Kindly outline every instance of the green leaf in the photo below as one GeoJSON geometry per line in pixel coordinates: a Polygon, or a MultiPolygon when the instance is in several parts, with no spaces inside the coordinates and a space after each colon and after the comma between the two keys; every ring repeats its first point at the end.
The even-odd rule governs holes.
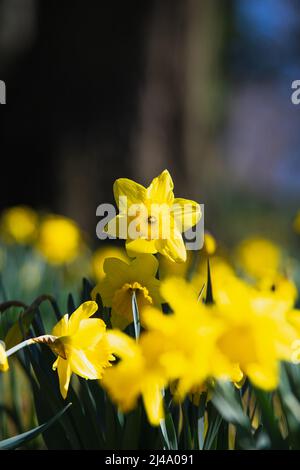
{"type": "Polygon", "coordinates": [[[132,308],[134,324],[135,334],[136,339],[138,339],[140,335],[140,319],[138,307],[137,303],[136,296],[135,292],[133,292],[132,297],[132,308]]]}
{"type": "Polygon", "coordinates": [[[7,349],[11,348],[23,340],[25,335],[27,334],[36,314],[41,303],[48,300],[52,305],[54,309],[55,302],[52,296],[46,295],[41,295],[25,310],[21,314],[18,321],[10,328],[6,336],[5,341],[7,349]]]}
{"type": "Polygon", "coordinates": [[[163,439],[164,447],[165,445],[166,450],[178,450],[178,445],[175,427],[173,421],[172,416],[170,412],[166,413],[165,419],[161,420],[160,425],[161,434],[163,439]]]}
{"type": "Polygon", "coordinates": [[[214,303],[212,285],[211,274],[210,267],[210,263],[208,258],[207,263],[207,286],[205,303],[208,304],[212,304],[214,303]]]}
{"type": "Polygon", "coordinates": [[[20,447],[27,442],[31,440],[48,429],[50,427],[64,414],[71,405],[70,402],[66,407],[61,410],[52,418],[47,422],[31,430],[13,437],[0,441],[0,450],[4,450],[15,449],[20,447]]]}

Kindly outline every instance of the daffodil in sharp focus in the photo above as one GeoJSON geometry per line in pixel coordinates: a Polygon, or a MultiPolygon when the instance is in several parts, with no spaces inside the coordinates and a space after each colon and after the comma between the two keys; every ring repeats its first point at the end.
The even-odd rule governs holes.
{"type": "Polygon", "coordinates": [[[53,369],[58,371],[60,390],[63,398],[66,398],[72,373],[74,373],[86,379],[101,379],[103,374],[104,369],[110,366],[110,361],[114,360],[109,344],[107,340],[106,325],[101,319],[95,318],[90,318],[98,309],[97,303],[91,301],[83,303],[70,317],[67,313],[53,329],[52,335],[56,340],[51,347],[58,356],[53,365],[53,369]]]}
{"type": "Polygon", "coordinates": [[[143,253],[154,254],[158,252],[174,262],[184,262],[186,258],[186,248],[181,234],[197,224],[201,216],[201,208],[195,201],[179,198],[175,198],[173,190],[173,181],[168,171],[164,170],[159,176],[155,178],[147,188],[129,179],[121,178],[114,183],[114,196],[119,209],[119,214],[106,226],[106,233],[126,239],[126,248],[129,255],[133,256],[143,253]]]}
{"type": "Polygon", "coordinates": [[[159,307],[162,302],[162,298],[159,292],[160,283],[156,276],[158,268],[158,260],[152,255],[147,254],[139,256],[133,260],[126,262],[116,258],[107,258],[104,262],[103,268],[106,276],[96,285],[92,292],[92,298],[96,299],[98,293],[100,295],[104,306],[111,307],[111,318],[112,326],[118,328],[123,329],[128,325],[133,322],[132,303],[132,299],[133,293],[135,293],[138,307],[142,323],[143,321],[143,310],[148,305],[152,305],[159,307]]]}

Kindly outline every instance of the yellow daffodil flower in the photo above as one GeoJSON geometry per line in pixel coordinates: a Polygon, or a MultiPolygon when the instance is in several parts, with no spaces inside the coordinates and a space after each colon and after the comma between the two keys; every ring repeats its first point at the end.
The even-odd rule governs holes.
{"type": "Polygon", "coordinates": [[[101,281],[105,276],[104,267],[103,269],[104,262],[106,258],[117,258],[123,261],[129,262],[129,259],[124,248],[112,246],[105,246],[96,250],[93,254],[92,259],[92,273],[94,277],[97,282],[101,281]]]}
{"type": "Polygon", "coordinates": [[[72,262],[79,254],[82,240],[80,231],[76,223],[65,217],[52,215],[45,218],[45,219],[41,224],[37,244],[37,249],[46,259],[51,264],[57,265],[72,262]]]}
{"type": "Polygon", "coordinates": [[[8,243],[12,242],[20,244],[25,244],[32,243],[35,239],[37,234],[38,226],[38,216],[36,212],[30,208],[25,206],[16,206],[5,210],[2,215],[1,220],[1,232],[4,239],[8,243]]]}
{"type": "Polygon", "coordinates": [[[222,360],[222,356],[216,354],[216,343],[223,330],[223,323],[217,318],[210,314],[210,309],[200,302],[196,292],[191,285],[181,278],[175,277],[162,281],[162,293],[172,309],[174,314],[165,315],[150,306],[145,312],[144,320],[153,344],[164,344],[164,350],[160,352],[157,360],[165,369],[170,381],[177,381],[175,397],[180,400],[196,389],[202,388],[206,381],[214,376],[238,381],[242,374],[236,365],[222,360]]]}
{"type": "Polygon", "coordinates": [[[57,339],[52,343],[48,344],[51,348],[58,356],[53,365],[53,370],[57,369],[61,394],[66,399],[70,380],[72,372],[86,379],[101,379],[103,374],[104,369],[110,366],[110,361],[114,360],[111,349],[107,340],[106,325],[101,319],[95,318],[90,318],[98,309],[97,303],[89,301],[84,303],[70,316],[67,314],[61,319],[53,329],[52,336],[57,339]]]}
{"type": "Polygon", "coordinates": [[[153,336],[153,341],[164,344],[166,349],[159,357],[160,363],[165,366],[170,379],[178,379],[177,394],[181,400],[188,393],[200,386],[209,378],[220,380],[227,379],[239,384],[246,374],[254,384],[262,389],[269,390],[276,388],[279,378],[278,366],[280,360],[291,360],[293,344],[298,337],[296,330],[286,319],[287,305],[274,299],[255,294],[247,290],[247,286],[238,283],[220,296],[217,304],[210,306],[197,302],[197,295],[192,286],[181,278],[170,278],[162,282],[162,293],[174,312],[173,315],[165,316],[153,309],[148,308],[144,315],[144,323],[153,336]]]}
{"type": "Polygon", "coordinates": [[[9,368],[6,354],[4,346],[4,342],[3,344],[1,340],[0,343],[0,372],[6,372],[9,368]]]}
{"type": "Polygon", "coordinates": [[[245,272],[247,274],[255,279],[259,279],[273,277],[277,274],[280,268],[281,258],[281,252],[280,247],[270,240],[259,237],[252,237],[242,241],[238,246],[236,250],[236,258],[238,264],[245,272]]]}
{"type": "Polygon", "coordinates": [[[132,306],[132,294],[135,292],[142,323],[143,321],[143,311],[145,306],[150,305],[160,306],[162,299],[159,293],[159,280],[155,278],[158,268],[158,260],[152,255],[142,255],[128,263],[116,258],[107,258],[104,262],[104,267],[105,276],[103,280],[99,282],[92,292],[92,298],[96,299],[97,294],[100,294],[104,306],[112,308],[111,317],[112,326],[123,329],[133,321],[132,306]]]}
{"type": "Polygon", "coordinates": [[[120,360],[117,365],[106,370],[102,380],[102,384],[108,391],[113,401],[115,401],[123,412],[128,412],[135,408],[139,396],[142,396],[146,412],[150,423],[154,426],[159,425],[160,421],[164,416],[162,392],[167,383],[167,378],[165,368],[161,365],[157,359],[162,343],[152,342],[152,337],[147,334],[142,334],[138,343],[125,334],[117,330],[112,330],[107,334],[109,343],[114,355],[118,356],[120,360]]]}
{"type": "Polygon", "coordinates": [[[143,253],[154,254],[158,252],[174,262],[184,262],[186,258],[186,249],[181,234],[198,223],[201,216],[200,205],[193,201],[174,197],[172,179],[168,171],[164,170],[159,176],[155,178],[147,188],[131,180],[123,178],[117,180],[114,184],[114,196],[119,209],[119,214],[108,224],[106,231],[112,235],[126,238],[126,248],[129,255],[134,256],[143,253]]]}
{"type": "Polygon", "coordinates": [[[238,363],[241,370],[258,387],[267,390],[273,390],[278,384],[279,376],[278,365],[281,360],[291,361],[292,346],[298,335],[297,330],[287,321],[287,314],[291,307],[291,303],[275,296],[271,293],[262,292],[248,285],[237,278],[232,278],[227,289],[219,287],[216,305],[212,310],[224,323],[224,330],[218,341],[218,352],[222,352],[224,358],[232,363],[238,363]]]}

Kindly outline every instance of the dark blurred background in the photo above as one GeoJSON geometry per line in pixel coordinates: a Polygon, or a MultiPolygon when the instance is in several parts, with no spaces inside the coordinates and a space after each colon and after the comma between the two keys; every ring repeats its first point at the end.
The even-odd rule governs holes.
{"type": "Polygon", "coordinates": [[[173,174],[177,195],[193,198],[205,204],[206,225],[221,238],[234,239],[249,232],[262,231],[282,238],[289,232],[292,216],[300,204],[300,107],[291,103],[291,82],[300,78],[300,0],[134,0],[101,2],[97,0],[0,0],[0,78],[7,84],[7,105],[1,107],[0,145],[1,165],[0,208],[22,203],[74,217],[96,242],[96,207],[102,202],[113,202],[112,183],[118,177],[129,177],[146,184],[166,167],[173,174]]]}

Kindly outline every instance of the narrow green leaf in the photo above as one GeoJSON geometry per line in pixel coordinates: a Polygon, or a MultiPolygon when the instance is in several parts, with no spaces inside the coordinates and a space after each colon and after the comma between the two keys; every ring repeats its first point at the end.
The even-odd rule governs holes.
{"type": "Polygon", "coordinates": [[[133,292],[132,297],[132,308],[134,324],[135,334],[137,341],[140,335],[140,319],[138,307],[137,303],[136,296],[135,292],[133,292]]]}
{"type": "Polygon", "coordinates": [[[66,407],[61,410],[52,418],[47,422],[31,430],[13,437],[0,441],[0,450],[4,450],[15,449],[20,447],[27,442],[31,440],[48,429],[50,427],[64,414],[71,405],[70,402],[66,407]]]}

